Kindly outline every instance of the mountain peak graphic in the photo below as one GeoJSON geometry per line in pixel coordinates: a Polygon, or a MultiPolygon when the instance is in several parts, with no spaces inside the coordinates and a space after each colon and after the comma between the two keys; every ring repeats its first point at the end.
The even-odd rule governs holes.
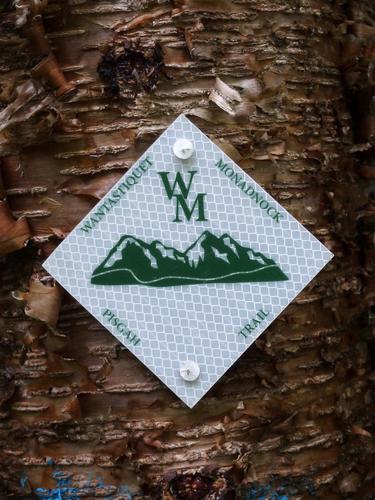
{"type": "Polygon", "coordinates": [[[105,259],[94,271],[91,278],[91,283],[102,285],[130,285],[134,284],[159,287],[183,285],[217,283],[254,282],[267,282],[288,280],[288,278],[273,260],[250,248],[241,245],[226,232],[220,238],[208,231],[204,231],[199,237],[185,252],[181,252],[156,240],[148,244],[137,238],[129,235],[123,235],[110,251],[105,259]]]}

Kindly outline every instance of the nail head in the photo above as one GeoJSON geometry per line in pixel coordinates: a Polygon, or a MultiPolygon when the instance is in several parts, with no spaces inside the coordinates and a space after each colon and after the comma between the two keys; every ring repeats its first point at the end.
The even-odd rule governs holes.
{"type": "Polygon", "coordinates": [[[198,364],[194,361],[186,361],[181,364],[180,370],[180,374],[181,376],[184,380],[189,382],[197,380],[200,374],[200,369],[198,364]]]}
{"type": "Polygon", "coordinates": [[[194,151],[194,147],[192,142],[190,140],[186,139],[177,139],[173,146],[173,151],[176,157],[180,159],[185,160],[191,157],[194,151]]]}

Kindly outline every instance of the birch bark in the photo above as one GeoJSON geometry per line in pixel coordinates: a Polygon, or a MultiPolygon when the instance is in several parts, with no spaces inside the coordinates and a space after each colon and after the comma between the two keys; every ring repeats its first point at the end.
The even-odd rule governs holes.
{"type": "Polygon", "coordinates": [[[371,498],[375,495],[373,398],[374,296],[374,100],[375,8],[371,1],[275,0],[159,0],[74,0],[20,1],[0,6],[0,129],[2,196],[0,208],[1,294],[0,475],[2,498],[79,498],[130,498],[130,491],[140,498],[189,499],[254,498],[273,494],[293,498],[371,498]],[[193,410],[187,409],[75,301],[63,293],[41,267],[41,262],[151,143],[182,111],[337,255],[334,259],[193,410]]]}

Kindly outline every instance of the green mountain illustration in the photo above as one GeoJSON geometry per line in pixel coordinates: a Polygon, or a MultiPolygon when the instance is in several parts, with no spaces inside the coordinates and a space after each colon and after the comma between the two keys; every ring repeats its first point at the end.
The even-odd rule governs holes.
{"type": "Polygon", "coordinates": [[[268,282],[288,280],[288,278],[272,259],[266,257],[261,253],[240,245],[229,234],[223,234],[220,238],[205,230],[198,239],[183,253],[158,241],[148,244],[137,238],[127,235],[123,236],[110,251],[105,259],[94,271],[91,278],[91,283],[103,285],[130,285],[134,284],[161,287],[182,285],[217,283],[252,282],[268,282]]]}

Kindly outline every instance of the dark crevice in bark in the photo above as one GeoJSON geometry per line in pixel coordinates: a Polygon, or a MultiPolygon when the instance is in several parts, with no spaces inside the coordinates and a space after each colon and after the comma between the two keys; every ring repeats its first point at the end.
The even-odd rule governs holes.
{"type": "Polygon", "coordinates": [[[141,50],[138,43],[130,41],[124,40],[121,44],[111,48],[106,52],[98,66],[98,74],[113,95],[117,96],[122,95],[122,88],[128,89],[133,87],[133,98],[141,91],[151,92],[155,87],[159,78],[159,74],[163,67],[163,59],[160,45],[157,44],[146,52],[141,50]]]}

